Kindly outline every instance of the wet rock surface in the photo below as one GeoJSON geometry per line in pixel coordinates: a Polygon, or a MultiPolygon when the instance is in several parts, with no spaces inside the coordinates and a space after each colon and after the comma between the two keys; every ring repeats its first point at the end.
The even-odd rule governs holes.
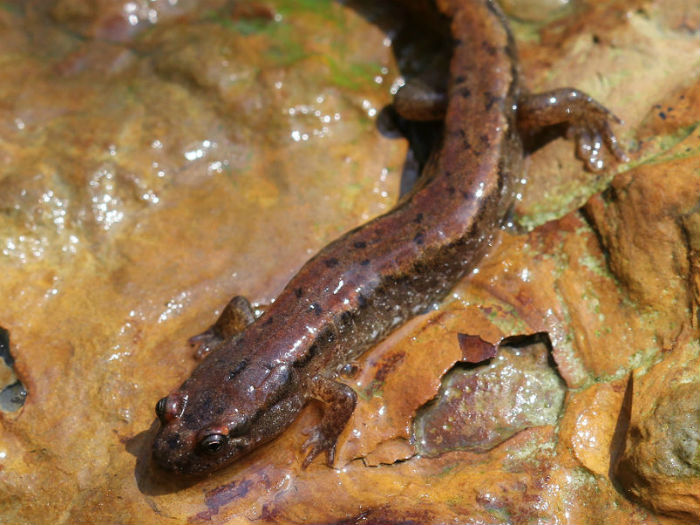
{"type": "Polygon", "coordinates": [[[697,357],[697,343],[686,342],[685,346],[673,352],[676,359],[688,359],[688,368],[682,371],[663,362],[656,365],[646,374],[634,375],[630,387],[633,391],[630,419],[623,453],[615,466],[615,476],[629,494],[658,511],[692,521],[700,521],[700,401],[697,396],[700,391],[700,361],[697,357]]]}
{"type": "MultiPolygon", "coordinates": [[[[149,466],[155,402],[181,382],[196,365],[186,339],[208,327],[232,295],[243,295],[267,305],[301,264],[337,235],[391,208],[397,200],[407,143],[376,125],[403,71],[420,71],[430,58],[422,38],[393,8],[324,2],[184,0],[147,2],[75,1],[24,2],[0,1],[0,292],[0,325],[9,331],[13,364],[1,378],[20,381],[28,393],[20,409],[0,412],[0,521],[17,523],[108,522],[330,523],[337,522],[672,524],[698,520],[698,299],[700,295],[700,183],[696,165],[700,150],[698,77],[700,10],[695,3],[630,0],[608,3],[572,3],[535,16],[510,4],[526,87],[538,90],[570,85],[585,89],[625,120],[618,134],[633,160],[600,174],[586,173],[567,140],[555,139],[526,159],[526,183],[514,214],[521,233],[505,233],[482,264],[437,309],[406,324],[356,362],[357,373],[343,379],[358,392],[358,406],[339,441],[335,470],[318,461],[301,471],[300,447],[319,415],[313,405],[279,438],[210,478],[182,481],[160,475],[149,466]],[[445,376],[463,357],[458,335],[471,334],[487,341],[546,331],[552,343],[551,364],[532,371],[532,381],[565,384],[564,402],[556,418],[532,419],[479,450],[452,450],[433,457],[421,457],[410,434],[416,414],[452,380],[445,376]]],[[[517,417],[517,390],[495,377],[488,385],[499,388],[498,403],[482,405],[483,421],[517,417]]],[[[538,390],[532,407],[559,405],[538,390]]],[[[466,425],[460,436],[476,433],[466,425]]]]}
{"type": "Polygon", "coordinates": [[[535,344],[522,348],[500,347],[496,356],[486,363],[473,369],[455,368],[444,376],[440,391],[434,400],[417,414],[414,420],[413,436],[418,452],[426,456],[435,456],[451,450],[488,451],[525,428],[556,424],[563,404],[565,385],[549,362],[548,349],[542,344],[535,344]]]}

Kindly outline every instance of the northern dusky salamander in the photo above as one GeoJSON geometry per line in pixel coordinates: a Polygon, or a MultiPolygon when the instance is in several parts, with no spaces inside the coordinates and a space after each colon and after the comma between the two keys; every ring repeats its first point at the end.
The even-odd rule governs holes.
{"type": "Polygon", "coordinates": [[[452,42],[446,97],[426,97],[414,104],[407,89],[394,100],[398,111],[409,117],[441,112],[444,119],[443,138],[424,168],[420,181],[391,211],[331,242],[301,268],[269,308],[256,320],[247,301],[238,296],[229,303],[214,326],[193,340],[201,344],[200,352],[208,354],[180,387],[158,402],[155,410],[161,423],[153,444],[152,457],[161,468],[183,474],[206,474],[220,468],[275,437],[290,425],[309,400],[317,400],[322,408],[321,420],[304,445],[304,466],[325,450],[329,464],[333,463],[336,440],[356,406],[356,392],[336,379],[342,368],[399,325],[424,310],[445,295],[461,277],[472,270],[490,244],[513,200],[514,180],[520,179],[523,154],[521,132],[552,124],[564,124],[577,143],[577,152],[592,169],[602,168],[601,144],[605,144],[619,159],[625,158],[608,123],[612,115],[588,96],[576,90],[564,89],[537,95],[526,95],[519,89],[517,58],[513,39],[499,6],[489,0],[436,0],[438,13],[448,21],[452,42]]]}

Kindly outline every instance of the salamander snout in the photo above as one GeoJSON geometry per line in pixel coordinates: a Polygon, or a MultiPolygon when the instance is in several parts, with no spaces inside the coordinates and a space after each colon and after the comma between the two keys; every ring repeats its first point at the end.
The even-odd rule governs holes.
{"type": "Polygon", "coordinates": [[[206,474],[223,466],[249,449],[249,438],[241,436],[237,437],[231,436],[226,428],[210,428],[199,431],[192,430],[176,424],[162,425],[153,441],[152,455],[153,462],[161,468],[165,470],[181,474],[198,475],[206,474]]]}
{"type": "Polygon", "coordinates": [[[165,470],[182,474],[198,475],[205,474],[223,466],[249,449],[251,440],[247,434],[250,428],[250,420],[238,414],[224,414],[225,404],[217,404],[208,391],[189,393],[180,389],[157,401],[155,409],[160,425],[153,442],[152,451],[152,460],[159,467],[165,470]]]}
{"type": "Polygon", "coordinates": [[[159,467],[165,470],[183,473],[187,472],[189,451],[191,447],[186,436],[168,427],[162,427],[153,443],[152,452],[152,458],[154,463],[159,467]]]}

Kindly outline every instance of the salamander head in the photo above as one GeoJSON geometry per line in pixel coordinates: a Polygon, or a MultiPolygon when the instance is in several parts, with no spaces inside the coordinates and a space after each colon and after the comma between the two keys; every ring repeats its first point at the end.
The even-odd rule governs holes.
{"type": "Polygon", "coordinates": [[[292,422],[303,405],[291,368],[287,364],[271,368],[239,362],[233,369],[223,360],[214,359],[210,356],[179,389],[157,402],[155,411],[161,424],[152,447],[153,460],[162,468],[181,474],[199,475],[206,474],[225,466],[278,435],[292,422]]]}

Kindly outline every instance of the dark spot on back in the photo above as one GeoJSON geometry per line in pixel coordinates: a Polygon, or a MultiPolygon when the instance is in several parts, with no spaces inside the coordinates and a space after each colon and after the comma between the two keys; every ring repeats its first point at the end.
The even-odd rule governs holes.
{"type": "Polygon", "coordinates": [[[418,245],[422,245],[424,242],[424,237],[423,233],[420,233],[420,232],[416,234],[413,240],[414,243],[418,245]]]}
{"type": "Polygon", "coordinates": [[[447,192],[449,195],[453,195],[456,191],[457,190],[453,187],[451,186],[447,188],[447,192]]]}
{"type": "Polygon", "coordinates": [[[339,263],[338,259],[334,258],[329,258],[331,259],[326,259],[325,262],[326,266],[330,268],[336,267],[339,263]]]}
{"type": "Polygon", "coordinates": [[[485,108],[487,111],[491,109],[495,103],[502,99],[501,98],[489,92],[488,91],[485,95],[486,100],[485,104],[485,108]]]}
{"type": "Polygon", "coordinates": [[[450,131],[450,136],[455,138],[455,140],[461,140],[463,148],[468,150],[471,147],[465,131],[465,130],[461,128],[457,130],[450,131]]]}
{"type": "Polygon", "coordinates": [[[470,97],[471,96],[471,92],[469,88],[465,87],[463,87],[458,90],[458,93],[461,97],[466,98],[470,97]]]}
{"type": "Polygon", "coordinates": [[[489,139],[488,135],[484,134],[483,133],[480,137],[481,142],[487,146],[489,145],[489,139]]]}
{"type": "Polygon", "coordinates": [[[369,259],[365,259],[360,262],[360,265],[365,266],[369,265],[370,264],[370,260],[369,259]]]}
{"type": "Polygon", "coordinates": [[[271,316],[264,322],[263,326],[267,326],[271,324],[272,324],[274,318],[275,317],[271,316]]]}
{"type": "Polygon", "coordinates": [[[358,249],[362,249],[367,247],[366,242],[362,241],[358,241],[354,242],[354,247],[358,249]]]}
{"type": "Polygon", "coordinates": [[[316,302],[315,302],[310,305],[310,310],[314,311],[317,314],[315,315],[320,315],[322,312],[323,311],[320,305],[316,302]]]}
{"type": "Polygon", "coordinates": [[[422,222],[423,218],[423,213],[418,213],[415,217],[413,222],[419,224],[422,222]]]}
{"type": "Polygon", "coordinates": [[[243,359],[236,364],[235,367],[230,370],[229,370],[228,374],[226,378],[226,381],[230,381],[234,378],[242,371],[246,368],[247,364],[247,360],[243,359]]]}
{"type": "Polygon", "coordinates": [[[659,117],[663,120],[667,119],[666,118],[666,116],[665,112],[659,112],[659,117]]]}
{"type": "Polygon", "coordinates": [[[459,84],[460,83],[464,82],[466,79],[466,77],[462,75],[459,75],[455,77],[455,83],[459,84]]]}
{"type": "Polygon", "coordinates": [[[296,288],[295,290],[295,294],[297,298],[301,298],[303,294],[303,292],[302,288],[296,288]]]}
{"type": "Polygon", "coordinates": [[[320,350],[318,344],[312,344],[304,354],[298,359],[294,363],[294,367],[303,367],[311,361],[315,356],[319,354],[320,350]]]}
{"type": "Polygon", "coordinates": [[[472,197],[472,195],[468,192],[464,190],[461,190],[460,192],[463,198],[467,200],[471,199],[472,197]]]}
{"type": "Polygon", "coordinates": [[[349,311],[343,311],[341,314],[340,319],[341,325],[345,326],[349,324],[351,320],[352,317],[349,311]]]}

